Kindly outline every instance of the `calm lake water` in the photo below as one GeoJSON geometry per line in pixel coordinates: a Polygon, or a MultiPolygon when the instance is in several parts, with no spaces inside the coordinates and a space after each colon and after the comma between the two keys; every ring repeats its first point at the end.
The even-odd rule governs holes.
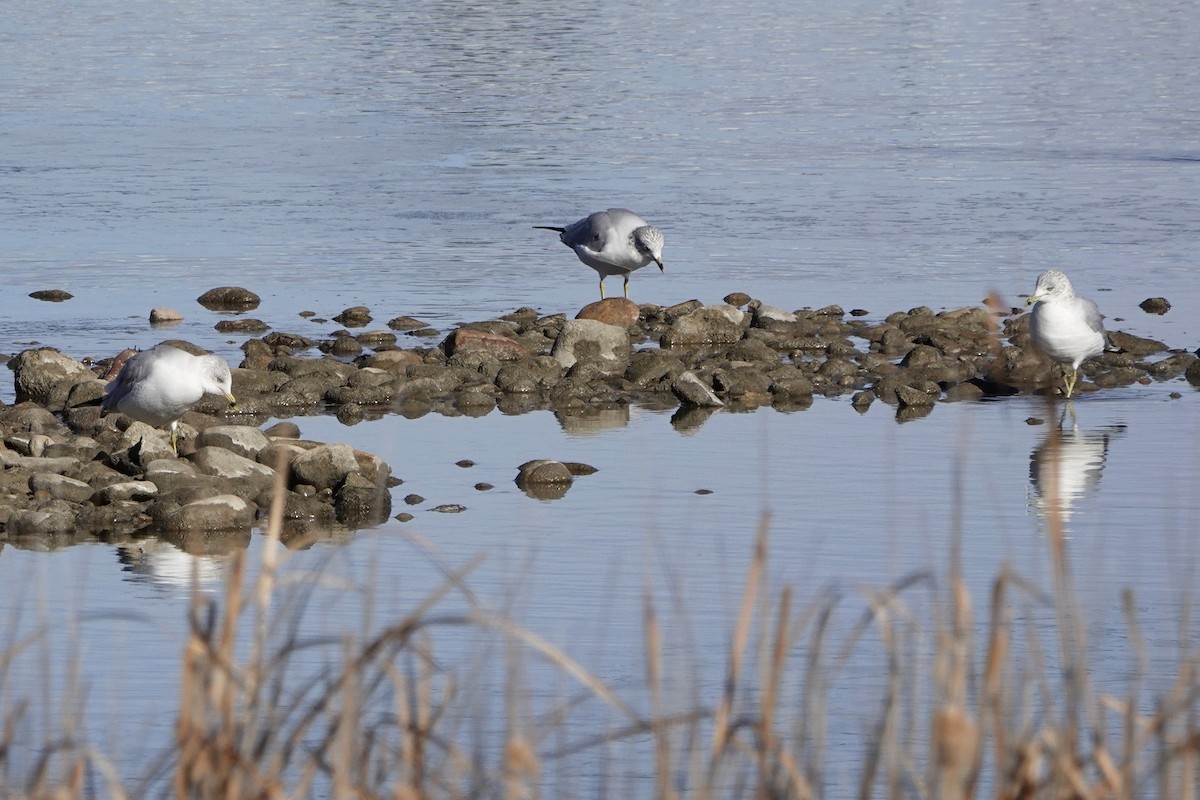
{"type": "MultiPolygon", "coordinates": [[[[412,314],[442,329],[526,307],[567,313],[596,298],[596,275],[536,224],[565,224],[606,205],[630,206],[666,231],[666,274],[644,269],[631,279],[633,300],[666,304],[742,291],[777,306],[866,308],[874,318],[923,304],[938,309],[975,305],[993,288],[1015,305],[1045,267],[1060,267],[1102,307],[1110,325],[1193,351],[1200,342],[1200,30],[1190,3],[831,2],[780,15],[777,3],[392,2],[81,2],[61,5],[15,0],[0,10],[0,275],[4,283],[0,352],[51,344],[80,359],[184,337],[237,360],[241,339],[220,334],[194,298],[215,285],[244,285],[264,298],[252,315],[277,329],[323,335],[338,326],[297,317],[305,309],[325,320],[350,305],[369,305],[377,321],[412,314]],[[166,331],[144,322],[152,306],[176,307],[187,319],[166,331]],[[26,294],[50,287],[75,294],[66,304],[37,303],[26,294]],[[1163,295],[1175,306],[1163,317],[1145,315],[1136,304],[1163,295]]],[[[979,607],[1002,564],[1049,589],[1037,456],[1056,414],[1035,397],[1001,401],[938,406],[929,417],[900,425],[881,403],[859,416],[846,400],[818,399],[804,412],[718,413],[694,428],[672,425],[670,413],[635,407],[582,425],[547,412],[477,419],[391,416],[346,427],[329,417],[298,420],[307,437],[348,442],[385,458],[404,483],[393,496],[422,495],[413,520],[333,538],[292,556],[287,569],[320,571],[361,588],[339,593],[304,626],[315,633],[359,628],[367,595],[376,621],[406,611],[442,580],[437,562],[459,567],[480,552],[487,558],[470,582],[478,596],[572,653],[607,682],[635,693],[642,674],[641,596],[648,577],[666,608],[687,606],[675,644],[698,657],[689,674],[708,690],[716,686],[758,519],[771,512],[770,580],[807,598],[840,586],[848,620],[863,610],[862,590],[922,569],[944,574],[952,532],[961,526],[968,582],[979,607]],[[534,457],[583,461],[599,468],[555,502],[528,498],[512,484],[518,465],[534,457]],[[443,502],[467,506],[461,514],[432,513],[443,502]]],[[[1181,603],[1196,586],[1200,424],[1195,390],[1182,381],[1087,394],[1066,419],[1069,545],[1104,683],[1128,672],[1118,590],[1134,588],[1160,682],[1168,679],[1194,621],[1181,630],[1181,603]]],[[[71,634],[51,647],[55,675],[71,660],[65,640],[78,635],[92,709],[85,724],[131,774],[140,774],[148,746],[168,740],[193,557],[150,539],[134,549],[95,544],[46,553],[30,542],[0,544],[0,600],[15,634],[42,620],[71,634]]],[[[851,743],[874,719],[855,699],[857,687],[878,685],[880,662],[868,654],[849,666],[829,721],[834,740],[851,743]]],[[[46,674],[38,658],[18,666],[9,688],[38,694],[46,674]]],[[[220,590],[225,560],[206,555],[198,571],[205,588],[220,590]]],[[[849,755],[830,791],[855,774],[849,755]]]]}

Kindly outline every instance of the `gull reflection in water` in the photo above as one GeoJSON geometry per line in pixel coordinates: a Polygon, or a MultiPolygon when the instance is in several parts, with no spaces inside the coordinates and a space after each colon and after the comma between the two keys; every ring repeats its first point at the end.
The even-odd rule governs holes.
{"type": "Polygon", "coordinates": [[[191,552],[181,548],[177,543],[158,538],[149,537],[117,547],[117,557],[127,580],[149,584],[168,591],[191,592],[195,575],[197,587],[203,590],[214,589],[221,586],[227,573],[230,559],[230,549],[225,548],[201,550],[196,548],[191,552]]]}
{"type": "Polygon", "coordinates": [[[1071,425],[1065,428],[1061,418],[1058,427],[1050,431],[1033,452],[1030,461],[1030,480],[1034,495],[1034,504],[1039,515],[1044,518],[1053,510],[1057,510],[1060,520],[1064,523],[1070,519],[1075,503],[1085,495],[1094,492],[1099,482],[1106,460],[1110,442],[1120,437],[1125,431],[1125,425],[1116,425],[1090,431],[1081,429],[1071,408],[1071,425]]]}

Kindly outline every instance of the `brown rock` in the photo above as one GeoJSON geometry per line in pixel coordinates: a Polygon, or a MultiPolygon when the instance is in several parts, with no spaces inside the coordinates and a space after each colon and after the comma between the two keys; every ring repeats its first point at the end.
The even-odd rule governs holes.
{"type": "Polygon", "coordinates": [[[620,327],[628,327],[636,323],[639,317],[639,308],[637,304],[625,298],[618,298],[614,297],[591,303],[583,307],[576,315],[576,319],[589,319],[620,327]]]}
{"type": "Polygon", "coordinates": [[[530,353],[524,346],[507,336],[469,328],[458,328],[447,337],[443,344],[446,353],[450,356],[463,351],[480,351],[491,354],[502,360],[512,361],[530,357],[530,353]]]}

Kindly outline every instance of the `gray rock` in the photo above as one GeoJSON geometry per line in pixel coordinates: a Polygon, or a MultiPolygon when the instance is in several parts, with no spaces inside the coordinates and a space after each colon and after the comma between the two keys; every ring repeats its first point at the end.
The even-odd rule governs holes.
{"type": "Polygon", "coordinates": [[[155,521],[163,531],[171,533],[247,529],[254,523],[256,509],[246,501],[234,495],[217,495],[209,498],[195,500],[178,506],[165,509],[154,514],[155,521]]]}
{"type": "Polygon", "coordinates": [[[35,493],[44,493],[54,498],[74,503],[81,503],[91,498],[94,490],[88,483],[51,472],[36,472],[29,477],[29,489],[35,493]]]}
{"type": "Polygon", "coordinates": [[[276,478],[273,470],[255,461],[220,447],[203,446],[190,455],[189,460],[204,474],[234,480],[251,482],[261,489],[272,484],[276,478]]]}
{"type": "Polygon", "coordinates": [[[140,503],[153,500],[159,493],[158,485],[150,481],[128,481],[110,484],[95,494],[97,498],[103,505],[131,501],[140,503]]]}
{"type": "Polygon", "coordinates": [[[312,485],[318,489],[336,490],[343,484],[349,474],[361,472],[353,447],[342,444],[333,445],[321,445],[305,452],[292,460],[293,484],[300,483],[312,485]]]}
{"type": "Polygon", "coordinates": [[[78,459],[71,457],[41,457],[21,456],[11,450],[0,450],[0,466],[8,468],[14,468],[31,472],[44,472],[62,474],[78,467],[79,463],[78,459]]]}
{"type": "Polygon", "coordinates": [[[10,536],[46,536],[69,533],[76,528],[76,516],[66,503],[60,501],[35,509],[21,509],[10,514],[5,524],[5,531],[10,536]]]}
{"type": "Polygon", "coordinates": [[[17,403],[30,400],[49,409],[60,409],[64,407],[65,401],[73,386],[78,383],[95,380],[95,376],[84,365],[52,348],[37,348],[23,351],[9,361],[8,365],[14,372],[14,384],[17,403]]]}
{"type": "Polygon", "coordinates": [[[691,371],[685,371],[675,378],[671,387],[673,392],[684,405],[703,407],[713,407],[722,406],[723,402],[709,386],[703,382],[691,371]]]}
{"type": "Polygon", "coordinates": [[[668,347],[703,344],[731,344],[740,340],[744,333],[745,312],[731,306],[719,304],[699,308],[676,319],[661,339],[662,345],[668,347]]]}
{"type": "Polygon", "coordinates": [[[516,483],[523,490],[532,485],[549,484],[561,484],[570,485],[573,481],[573,477],[568,467],[563,463],[552,460],[539,459],[530,461],[520,465],[516,483]]]}
{"type": "Polygon", "coordinates": [[[165,307],[157,307],[150,310],[149,320],[152,324],[171,323],[179,322],[184,319],[183,315],[179,312],[173,309],[165,307]]]}
{"type": "Polygon", "coordinates": [[[257,460],[259,453],[269,445],[270,441],[265,434],[256,428],[248,426],[218,425],[207,428],[199,434],[196,440],[196,448],[219,447],[246,458],[257,460]]]}
{"type": "Polygon", "coordinates": [[[552,348],[551,355],[563,368],[569,368],[583,360],[594,361],[600,359],[616,363],[624,364],[629,359],[630,345],[629,333],[623,328],[591,319],[576,319],[566,321],[552,348]]]}

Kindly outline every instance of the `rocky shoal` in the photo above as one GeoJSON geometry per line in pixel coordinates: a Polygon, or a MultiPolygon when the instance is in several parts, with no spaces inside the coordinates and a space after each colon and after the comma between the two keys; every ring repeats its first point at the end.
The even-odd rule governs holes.
{"type": "MultiPolygon", "coordinates": [[[[563,417],[634,403],[680,410],[676,417],[703,419],[717,409],[749,410],[766,404],[785,411],[806,408],[816,396],[850,395],[855,408],[864,412],[877,400],[894,407],[901,421],[929,414],[937,402],[1056,390],[1060,372],[1029,347],[1028,316],[1017,309],[976,307],[939,312],[920,307],[872,321],[837,307],[787,312],[737,294],[720,304],[684,303],[665,308],[612,298],[587,306],[574,318],[522,308],[500,319],[461,325],[435,344],[420,345],[432,331],[409,317],[392,320],[387,330],[341,330],[321,339],[277,331],[246,341],[232,381],[239,408],[231,413],[219,397],[205,397],[185,416],[180,457],[173,455],[164,432],[116,415],[100,416],[108,359],[90,367],[52,348],[27,349],[10,359],[17,403],[0,409],[0,524],[7,536],[151,529],[171,533],[249,528],[261,520],[277,491],[276,466],[287,464],[282,503],[286,525],[299,530],[377,524],[391,512],[390,489],[399,483],[380,459],[347,446],[302,440],[291,422],[260,430],[267,418],[331,412],[347,423],[392,411],[410,418],[431,412],[474,416],[551,409],[563,417]]],[[[1112,350],[1084,364],[1082,392],[1179,378],[1200,386],[1200,358],[1160,342],[1117,331],[1108,333],[1112,350]]],[[[348,328],[370,324],[369,311],[356,307],[336,318],[348,328]]],[[[530,481],[524,464],[518,482],[530,481]]]]}

